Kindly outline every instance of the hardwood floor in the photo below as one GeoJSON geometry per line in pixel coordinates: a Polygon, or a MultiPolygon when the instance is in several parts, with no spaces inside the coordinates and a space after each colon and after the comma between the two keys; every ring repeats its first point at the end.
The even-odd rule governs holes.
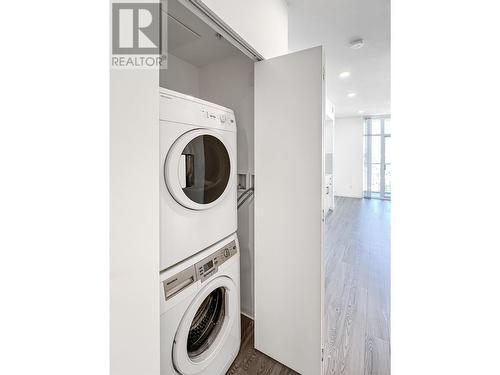
{"type": "Polygon", "coordinates": [[[239,354],[226,374],[227,375],[247,374],[256,375],[288,375],[297,374],[297,373],[264,354],[258,351],[254,347],[254,321],[242,315],[241,327],[242,335],[242,340],[239,354]]]}
{"type": "MultiPolygon", "coordinates": [[[[327,217],[325,233],[326,278],[324,375],[390,375],[390,201],[345,198],[335,197],[335,211],[327,217]]],[[[262,353],[254,349],[253,321],[242,316],[242,342],[240,352],[227,374],[245,374],[288,375],[297,373],[262,353]]]]}
{"type": "Polygon", "coordinates": [[[326,279],[325,324],[326,328],[324,373],[330,375],[390,375],[390,205],[389,201],[335,197],[335,211],[328,217],[325,235],[326,251],[326,279]]]}

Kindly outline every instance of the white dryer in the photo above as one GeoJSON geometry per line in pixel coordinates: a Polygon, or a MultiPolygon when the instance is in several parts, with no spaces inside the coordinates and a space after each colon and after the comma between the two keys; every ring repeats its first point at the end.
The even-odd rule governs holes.
{"type": "Polygon", "coordinates": [[[240,327],[240,256],[237,236],[233,235],[214,245],[193,257],[165,271],[160,274],[161,286],[160,290],[161,308],[161,375],[218,375],[225,374],[238,354],[241,336],[240,327]]]}
{"type": "Polygon", "coordinates": [[[160,245],[161,249],[160,264],[160,271],[165,269],[199,252],[233,233],[237,231],[237,201],[236,170],[237,149],[236,124],[233,110],[196,98],[165,89],[160,89],[160,184],[160,245]]]}

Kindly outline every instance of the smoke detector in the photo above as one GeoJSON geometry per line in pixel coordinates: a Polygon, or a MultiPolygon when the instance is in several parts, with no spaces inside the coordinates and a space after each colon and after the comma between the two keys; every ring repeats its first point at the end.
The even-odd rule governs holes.
{"type": "Polygon", "coordinates": [[[364,40],[361,38],[353,40],[350,43],[350,48],[353,49],[359,49],[363,47],[364,45],[364,40]]]}

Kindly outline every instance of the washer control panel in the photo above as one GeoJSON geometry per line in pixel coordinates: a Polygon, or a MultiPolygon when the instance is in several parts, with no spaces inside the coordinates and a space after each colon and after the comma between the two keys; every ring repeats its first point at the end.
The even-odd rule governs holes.
{"type": "Polygon", "coordinates": [[[165,297],[166,302],[168,300],[192,284],[196,281],[196,274],[195,270],[193,266],[192,266],[163,281],[163,285],[165,297]]]}
{"type": "Polygon", "coordinates": [[[193,265],[163,281],[164,296],[166,301],[173,297],[177,294],[194,283],[198,280],[203,282],[217,272],[218,267],[233,256],[238,253],[238,249],[235,239],[213,253],[194,265],[193,265]]]}
{"type": "Polygon", "coordinates": [[[209,256],[199,262],[195,265],[196,271],[197,279],[203,282],[212,275],[217,272],[218,267],[237,253],[237,247],[236,242],[237,241],[233,240],[209,256]]]}

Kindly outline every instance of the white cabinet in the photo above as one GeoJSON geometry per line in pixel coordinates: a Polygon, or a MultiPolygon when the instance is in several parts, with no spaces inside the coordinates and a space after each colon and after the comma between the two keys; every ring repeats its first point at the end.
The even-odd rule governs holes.
{"type": "Polygon", "coordinates": [[[326,174],[325,177],[325,190],[324,188],[325,194],[325,212],[332,211],[334,207],[334,202],[333,181],[333,175],[329,174],[326,174]]]}
{"type": "Polygon", "coordinates": [[[325,179],[324,183],[325,197],[325,209],[326,213],[334,209],[334,186],[333,182],[334,178],[334,124],[335,120],[334,115],[334,107],[330,101],[326,99],[325,111],[324,134],[323,142],[324,146],[325,168],[325,179]]]}

